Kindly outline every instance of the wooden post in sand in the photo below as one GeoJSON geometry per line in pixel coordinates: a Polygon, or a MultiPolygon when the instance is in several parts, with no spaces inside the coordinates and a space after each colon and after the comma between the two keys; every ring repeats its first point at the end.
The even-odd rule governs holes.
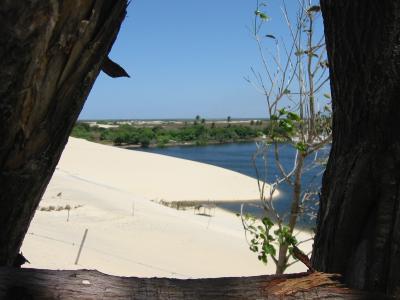
{"type": "Polygon", "coordinates": [[[85,230],[80,246],[75,262],[75,265],[77,265],[80,257],[83,246],[85,242],[88,231],[88,229],[85,229],[85,230]]]}

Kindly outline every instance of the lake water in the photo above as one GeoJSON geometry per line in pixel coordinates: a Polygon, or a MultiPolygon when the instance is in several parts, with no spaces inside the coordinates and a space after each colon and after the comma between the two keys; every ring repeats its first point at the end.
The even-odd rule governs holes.
{"type": "MultiPolygon", "coordinates": [[[[187,159],[217,166],[228,169],[256,178],[256,171],[254,167],[252,158],[257,149],[256,143],[241,143],[200,146],[180,146],[161,148],[134,149],[143,151],[187,159]]],[[[329,147],[326,147],[318,153],[317,157],[314,156],[307,159],[302,181],[303,185],[308,190],[319,190],[321,182],[324,166],[320,163],[316,163],[315,158],[319,161],[321,159],[326,158],[329,153],[329,147]]],[[[285,183],[279,186],[280,195],[274,203],[277,210],[282,215],[289,211],[292,193],[291,187],[285,183]]],[[[292,170],[295,156],[295,150],[290,144],[283,144],[279,145],[280,161],[287,170],[292,170]]],[[[266,174],[267,182],[275,181],[279,176],[279,172],[276,166],[272,147],[266,153],[267,164],[268,166],[266,174]]],[[[245,205],[245,211],[259,216],[263,215],[263,211],[259,206],[259,200],[245,205]]],[[[218,205],[224,208],[236,212],[240,212],[240,204],[236,203],[218,205]]],[[[262,176],[266,175],[262,155],[259,155],[256,161],[259,170],[262,176]]],[[[305,216],[300,221],[301,225],[313,226],[315,219],[305,216]]],[[[315,204],[309,206],[315,213],[317,208],[317,196],[315,199],[308,202],[315,204]]]]}

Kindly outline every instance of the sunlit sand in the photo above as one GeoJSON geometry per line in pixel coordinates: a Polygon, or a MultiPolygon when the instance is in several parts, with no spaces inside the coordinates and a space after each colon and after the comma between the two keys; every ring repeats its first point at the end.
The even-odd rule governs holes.
{"type": "MultiPolygon", "coordinates": [[[[96,144],[71,137],[26,236],[22,250],[31,263],[28,267],[56,269],[96,269],[108,274],[125,276],[189,278],[256,275],[274,273],[274,266],[272,262],[266,266],[259,262],[255,254],[249,251],[239,218],[232,213],[217,208],[209,211],[211,216],[202,215],[193,209],[178,210],[158,204],[159,200],[172,201],[193,200],[200,201],[237,201],[258,199],[257,183],[254,179],[228,170],[204,164],[160,155],[122,149],[96,144]],[[86,228],[88,233],[78,264],[75,264],[80,242],[86,228]]],[[[306,271],[303,265],[297,263],[289,268],[289,272],[306,271]]],[[[311,250],[311,242],[301,245],[304,251],[311,250]]],[[[301,232],[299,239],[309,238],[309,234],[301,232]]]]}

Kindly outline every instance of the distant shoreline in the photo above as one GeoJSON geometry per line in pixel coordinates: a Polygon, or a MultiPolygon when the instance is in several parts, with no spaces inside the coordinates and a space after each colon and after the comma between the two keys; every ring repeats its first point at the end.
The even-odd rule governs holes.
{"type": "Polygon", "coordinates": [[[177,143],[168,143],[162,146],[158,146],[157,144],[152,144],[147,147],[143,147],[139,145],[119,145],[111,144],[109,145],[125,149],[132,149],[132,150],[136,149],[157,148],[179,147],[200,147],[214,145],[222,145],[233,144],[250,143],[254,142],[261,141],[261,139],[254,139],[252,140],[241,140],[222,142],[215,141],[211,141],[206,144],[196,144],[195,142],[177,143]]]}
{"type": "Polygon", "coordinates": [[[113,121],[79,122],[74,126],[71,136],[78,138],[82,138],[93,142],[125,148],[131,149],[144,148],[158,148],[180,146],[198,146],[253,142],[268,140],[269,125],[269,121],[261,120],[208,120],[196,118],[195,120],[187,121],[163,121],[159,120],[153,121],[113,121]]]}
{"type": "Polygon", "coordinates": [[[150,144],[150,145],[146,147],[142,147],[141,145],[135,144],[126,144],[118,145],[108,141],[94,141],[88,140],[88,141],[104,145],[116,147],[118,148],[131,150],[142,149],[166,148],[175,147],[203,147],[213,145],[217,145],[240,144],[251,143],[255,142],[262,141],[262,139],[255,139],[251,140],[241,140],[222,142],[213,141],[209,142],[206,144],[196,144],[195,142],[177,143],[168,143],[162,146],[158,146],[157,144],[150,144]]]}

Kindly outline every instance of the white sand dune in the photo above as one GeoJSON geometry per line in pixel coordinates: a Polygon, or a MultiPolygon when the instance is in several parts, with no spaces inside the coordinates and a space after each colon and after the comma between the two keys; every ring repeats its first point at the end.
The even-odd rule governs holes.
{"type": "Polygon", "coordinates": [[[172,157],[138,151],[134,152],[123,149],[92,143],[71,137],[58,167],[68,173],[82,179],[89,180],[94,183],[113,187],[143,197],[156,200],[174,201],[191,200],[232,201],[255,200],[259,198],[258,189],[254,179],[232,171],[210,165],[172,157]]]}
{"type": "MultiPolygon", "coordinates": [[[[275,272],[273,262],[265,266],[259,262],[255,254],[249,251],[239,219],[233,214],[216,208],[212,217],[196,215],[193,210],[180,211],[163,206],[151,200],[235,200],[256,198],[257,186],[254,179],[224,169],[185,160],[96,144],[71,137],[40,205],[42,209],[71,206],[68,222],[68,210],[37,211],[21,249],[32,264],[26,267],[57,269],[73,269],[77,268],[96,269],[108,274],[128,276],[189,278],[256,275],[275,272]],[[88,235],[78,265],[74,264],[83,232],[87,227],[88,235]]],[[[287,271],[304,271],[305,267],[297,263],[287,271]]],[[[300,232],[301,239],[310,237],[305,233],[300,232]]],[[[311,243],[306,243],[305,251],[311,249],[311,243]]]]}

